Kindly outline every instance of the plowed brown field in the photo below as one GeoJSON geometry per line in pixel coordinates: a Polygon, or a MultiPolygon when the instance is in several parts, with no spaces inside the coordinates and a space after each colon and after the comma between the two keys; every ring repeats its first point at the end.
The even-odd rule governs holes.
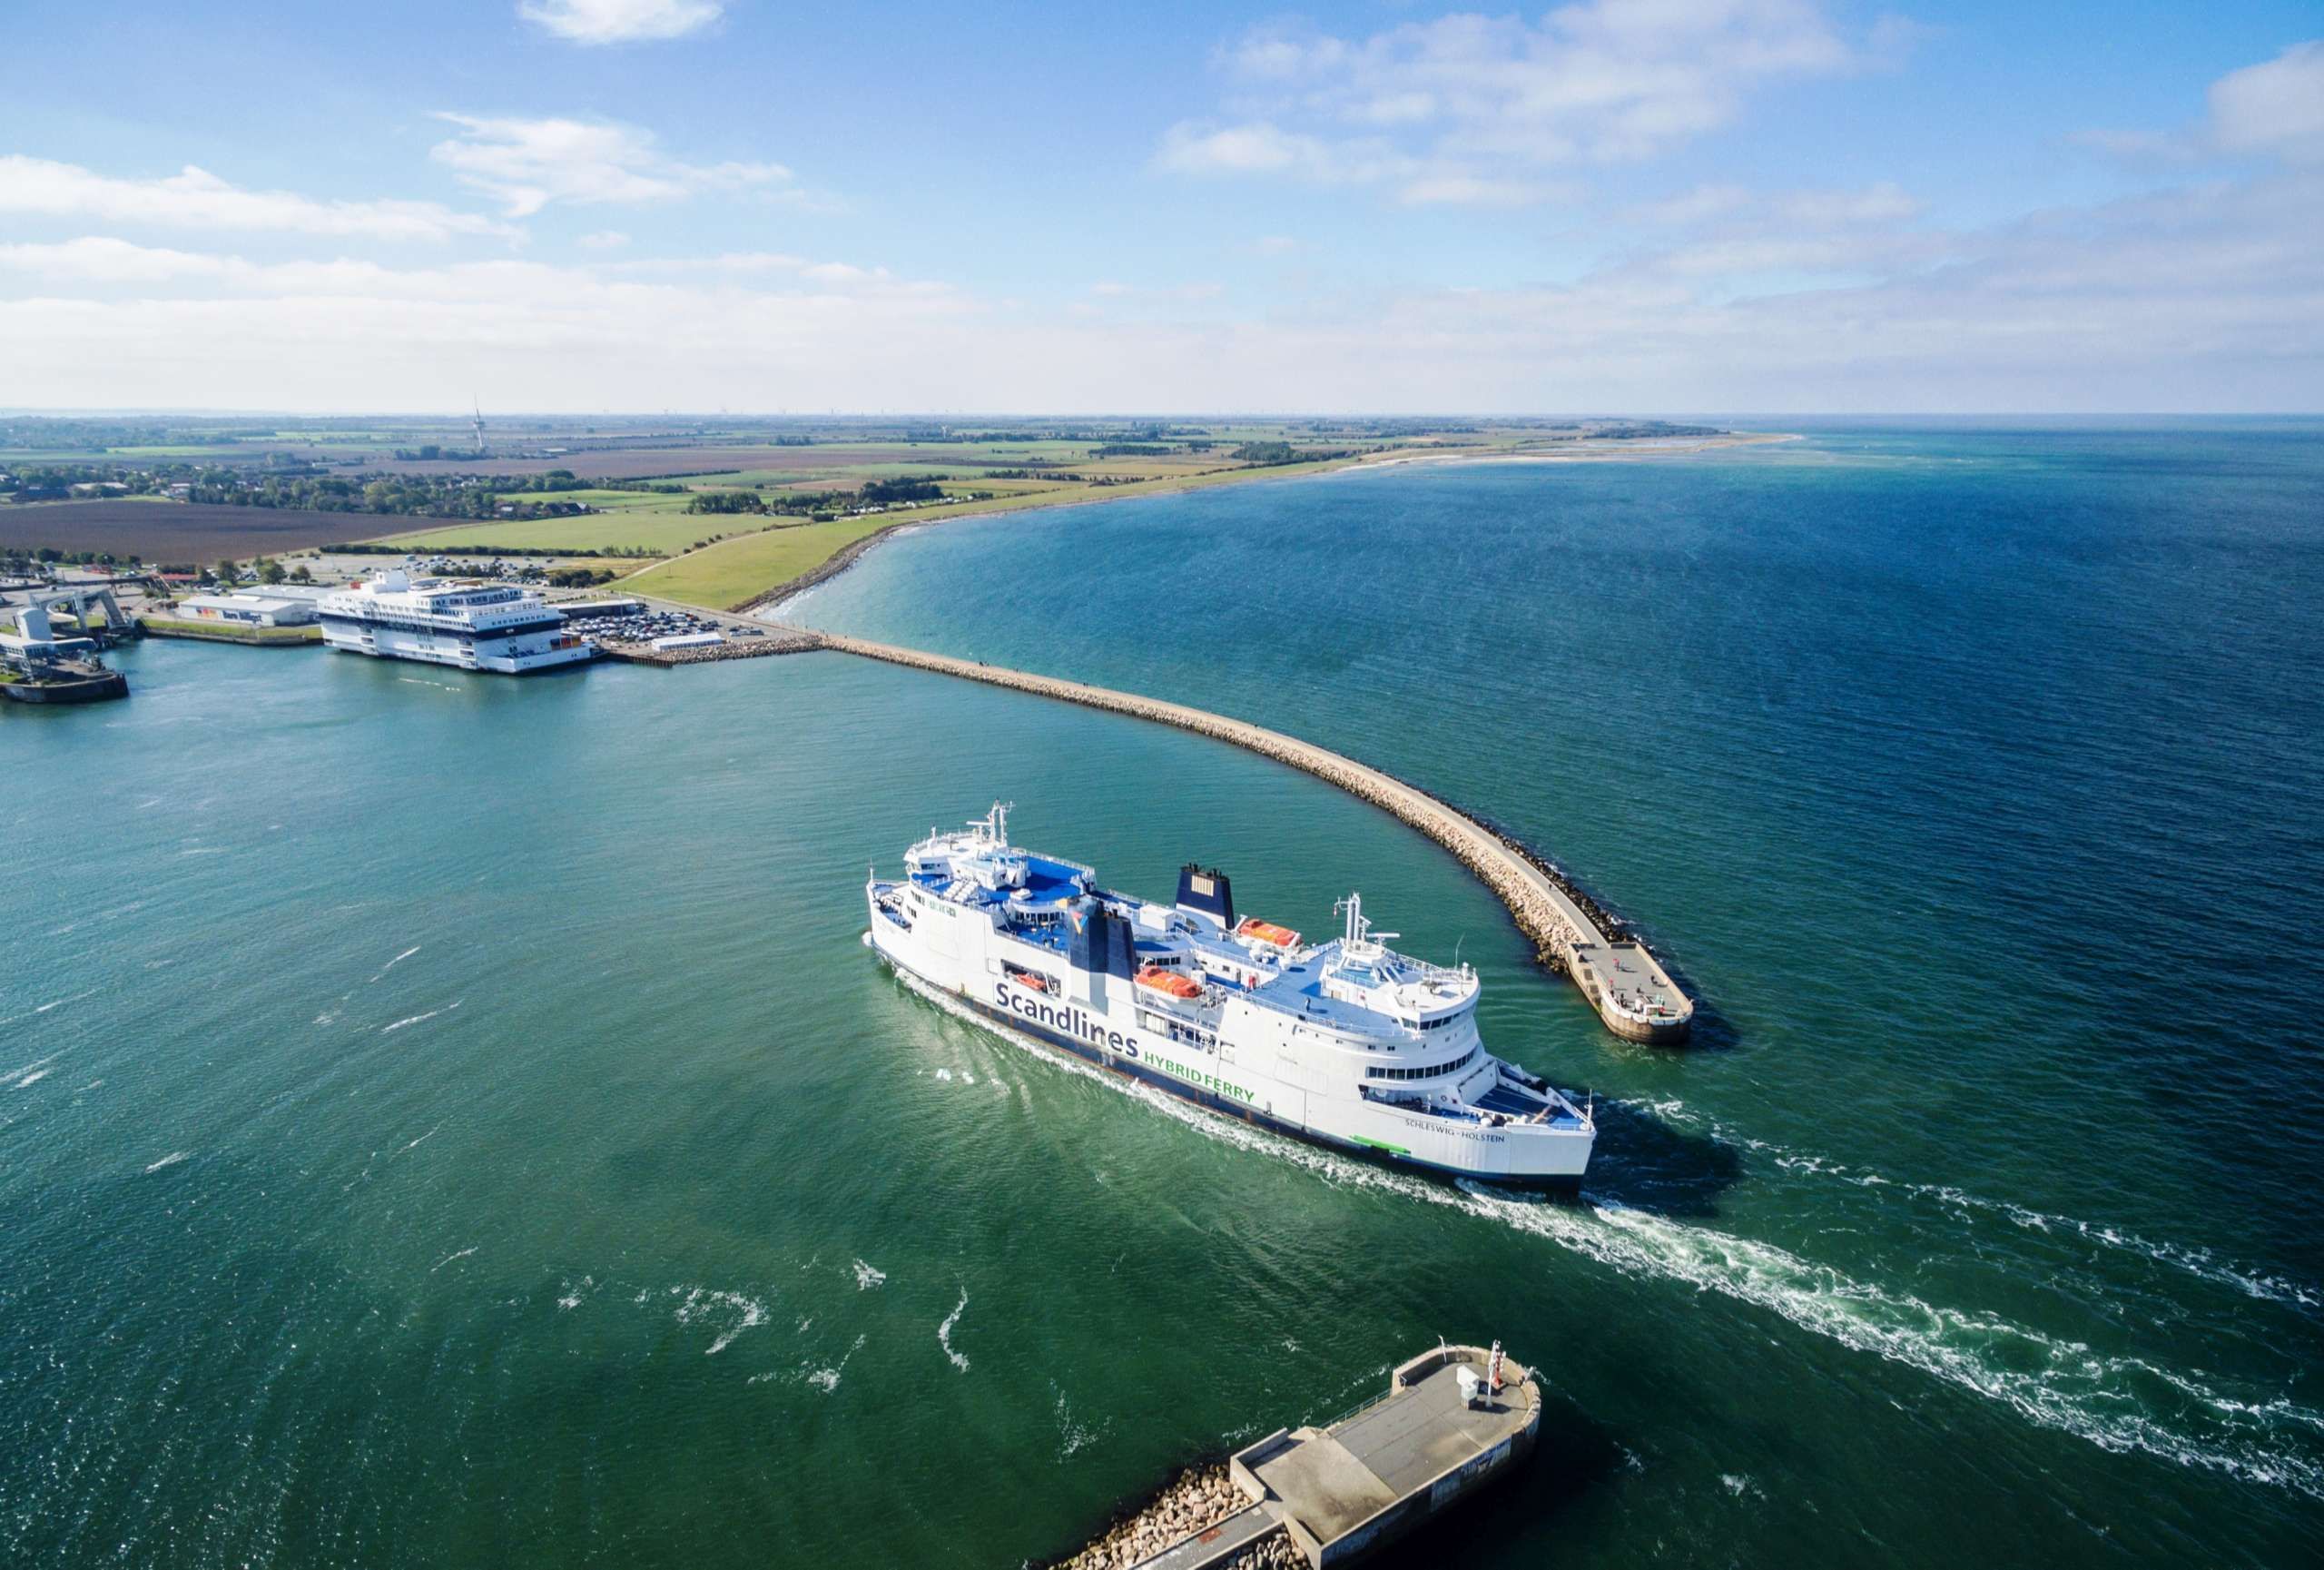
{"type": "Polygon", "coordinates": [[[0,546],[29,549],[48,547],[64,551],[109,551],[123,558],[133,553],[147,563],[211,564],[226,556],[243,560],[261,554],[279,554],[315,545],[362,539],[425,523],[421,520],[367,514],[123,500],[99,500],[0,507],[0,546]]]}

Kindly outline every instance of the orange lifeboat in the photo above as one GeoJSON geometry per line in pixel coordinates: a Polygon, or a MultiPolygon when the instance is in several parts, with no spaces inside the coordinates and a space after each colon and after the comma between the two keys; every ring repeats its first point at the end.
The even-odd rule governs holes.
{"type": "Polygon", "coordinates": [[[1244,919],[1236,929],[1236,935],[1284,949],[1294,948],[1298,944],[1300,935],[1297,932],[1252,917],[1244,919]]]}
{"type": "Polygon", "coordinates": [[[1138,985],[1167,993],[1178,999],[1190,1001],[1199,997],[1202,990],[1200,984],[1191,977],[1181,973],[1150,965],[1140,969],[1135,979],[1138,985]]]}

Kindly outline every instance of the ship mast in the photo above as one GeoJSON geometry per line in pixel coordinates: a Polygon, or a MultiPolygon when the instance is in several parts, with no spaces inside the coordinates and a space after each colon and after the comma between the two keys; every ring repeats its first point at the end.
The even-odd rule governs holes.
{"type": "Polygon", "coordinates": [[[1376,960],[1384,953],[1384,942],[1401,935],[1393,933],[1373,933],[1370,921],[1363,915],[1360,894],[1352,892],[1350,895],[1335,903],[1335,913],[1344,913],[1345,917],[1343,944],[1343,957],[1361,963],[1376,960]]]}
{"type": "Polygon", "coordinates": [[[980,837],[998,845],[1007,845],[1007,815],[1013,807],[1013,802],[1005,803],[995,801],[987,815],[982,820],[972,822],[970,827],[980,832],[980,837]]]}

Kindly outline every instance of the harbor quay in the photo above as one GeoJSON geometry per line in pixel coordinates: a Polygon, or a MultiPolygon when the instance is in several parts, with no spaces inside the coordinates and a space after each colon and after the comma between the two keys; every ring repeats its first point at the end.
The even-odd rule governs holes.
{"type": "Polygon", "coordinates": [[[1610,1030],[1625,1040],[1671,1044],[1687,1039],[1695,1006],[1643,943],[1610,932],[1562,875],[1517,842],[1443,800],[1392,775],[1308,742],[1241,720],[1137,695],[859,638],[769,624],[823,648],[1023,691],[1165,724],[1237,746],[1309,773],[1394,815],[1447,849],[1502,902],[1545,965],[1571,978],[1610,1030]]]}

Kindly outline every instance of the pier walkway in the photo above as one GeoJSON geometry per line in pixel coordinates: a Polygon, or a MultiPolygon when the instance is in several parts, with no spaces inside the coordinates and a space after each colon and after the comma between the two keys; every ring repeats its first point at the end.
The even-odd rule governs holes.
{"type": "Polygon", "coordinates": [[[1385,773],[1283,733],[1181,705],[973,661],[772,622],[759,623],[824,648],[1022,691],[1172,726],[1246,748],[1317,776],[1390,813],[1448,849],[1502,900],[1544,960],[1571,976],[1614,1033],[1636,1041],[1674,1042],[1687,1035],[1694,1006],[1642,943],[1612,940],[1557,880],[1508,841],[1454,807],[1385,773]]]}
{"type": "Polygon", "coordinates": [[[1161,1552],[1137,1563],[1133,1570],[1210,1570],[1214,1566],[1225,1565],[1267,1536],[1285,1530],[1282,1521],[1259,1503],[1254,1503],[1224,1520],[1179,1540],[1161,1552]]]}

